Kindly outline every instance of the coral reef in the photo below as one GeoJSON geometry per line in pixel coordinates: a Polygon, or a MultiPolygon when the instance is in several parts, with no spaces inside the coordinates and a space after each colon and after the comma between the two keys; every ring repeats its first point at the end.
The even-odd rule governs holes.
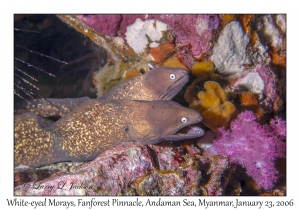
{"type": "Polygon", "coordinates": [[[207,92],[201,91],[198,93],[198,97],[201,102],[200,103],[200,113],[202,113],[203,119],[203,124],[215,131],[217,128],[221,127],[226,126],[234,112],[235,112],[235,108],[233,104],[227,100],[226,94],[223,89],[222,89],[218,83],[210,81],[208,81],[203,85],[207,92]]]}
{"type": "Polygon", "coordinates": [[[190,67],[195,59],[205,56],[211,48],[214,33],[219,27],[219,15],[158,15],[154,14],[148,15],[131,15],[60,15],[59,17],[65,22],[90,38],[97,44],[105,48],[115,60],[141,59],[145,59],[149,62],[154,62],[159,63],[165,59],[161,59],[153,58],[153,52],[150,57],[148,53],[151,49],[167,43],[174,43],[177,47],[176,52],[172,50],[168,51],[170,53],[175,53],[181,60],[185,66],[190,67]],[[112,21],[112,25],[107,21],[110,17],[112,21]],[[189,59],[186,58],[189,54],[189,59]]]}
{"type": "Polygon", "coordinates": [[[203,178],[201,174],[201,170],[206,171],[206,158],[199,157],[199,152],[196,148],[184,149],[189,146],[181,147],[151,145],[153,146],[144,146],[138,143],[126,142],[103,153],[94,160],[81,166],[80,168],[72,172],[67,173],[63,172],[53,174],[49,177],[41,181],[36,181],[21,183],[15,187],[15,195],[185,195],[216,194],[216,189],[220,189],[218,194],[224,193],[225,184],[220,181],[223,172],[228,166],[228,162],[223,158],[218,158],[211,166],[209,172],[213,174],[210,179],[203,178]],[[61,185],[56,184],[61,182],[61,185]]]}
{"type": "Polygon", "coordinates": [[[210,44],[212,40],[213,34],[213,30],[218,28],[219,24],[219,17],[216,15],[149,15],[149,18],[157,19],[167,24],[170,29],[175,33],[177,37],[176,41],[176,45],[181,46],[189,45],[191,46],[190,50],[193,56],[196,58],[200,57],[203,53],[208,51],[210,48],[210,44]]]}
{"type": "Polygon", "coordinates": [[[90,91],[93,83],[97,90],[97,97],[101,96],[111,88],[124,80],[140,75],[155,67],[166,66],[186,69],[190,74],[190,80],[178,95],[173,99],[200,112],[203,118],[199,126],[206,132],[203,137],[192,140],[184,140],[180,142],[164,142],[154,145],[142,145],[131,142],[120,145],[101,154],[94,160],[82,166],[70,166],[65,162],[59,164],[69,166],[60,167],[51,165],[44,168],[15,170],[15,195],[199,195],[286,195],[286,144],[285,114],[286,110],[286,33],[287,27],[285,14],[224,14],[220,15],[172,14],[112,14],[110,15],[57,15],[61,20],[106,50],[109,56],[106,65],[94,73],[90,72],[90,91]],[[65,187],[69,188],[72,182],[86,187],[71,190],[51,189],[34,189],[36,180],[44,186],[50,186],[60,181],[65,182],[65,187]],[[47,177],[41,175],[41,171],[46,171],[47,177]]]}
{"type": "Polygon", "coordinates": [[[240,164],[247,169],[247,173],[255,180],[260,187],[267,189],[272,189],[277,179],[277,172],[275,168],[275,160],[276,158],[285,156],[285,122],[280,119],[272,120],[269,126],[265,125],[261,126],[259,123],[255,122],[256,116],[250,111],[244,111],[231,124],[231,130],[226,130],[223,128],[219,129],[217,133],[217,137],[213,145],[207,150],[206,155],[216,154],[229,157],[234,163],[240,164]]]}

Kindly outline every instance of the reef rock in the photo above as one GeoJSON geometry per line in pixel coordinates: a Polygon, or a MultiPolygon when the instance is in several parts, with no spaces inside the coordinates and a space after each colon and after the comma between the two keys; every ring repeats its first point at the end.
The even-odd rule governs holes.
{"type": "Polygon", "coordinates": [[[240,23],[237,21],[229,22],[221,32],[217,42],[213,49],[213,53],[211,59],[214,63],[216,67],[218,72],[223,75],[231,75],[235,73],[243,71],[242,65],[248,63],[246,55],[246,48],[249,42],[249,38],[245,32],[242,28],[240,23]]]}
{"type": "Polygon", "coordinates": [[[179,46],[189,45],[191,47],[190,50],[192,54],[195,58],[200,57],[203,53],[208,51],[210,48],[213,35],[213,30],[217,29],[219,25],[219,19],[218,15],[149,15],[149,18],[157,19],[167,24],[170,29],[176,34],[176,45],[179,46]]]}
{"type": "Polygon", "coordinates": [[[122,19],[122,16],[119,14],[113,14],[115,15],[109,14],[103,14],[101,15],[77,15],[78,18],[84,23],[96,31],[108,36],[116,36],[117,34],[119,25],[122,19]]]}
{"type": "Polygon", "coordinates": [[[210,159],[201,155],[199,149],[191,144],[183,144],[179,146],[173,146],[169,140],[166,144],[145,146],[135,142],[126,142],[99,155],[96,159],[81,166],[75,171],[55,171],[47,179],[35,178],[28,183],[28,179],[18,181],[14,194],[17,195],[208,195],[223,194],[228,183],[223,181],[222,177],[226,175],[225,170],[229,168],[229,164],[227,160],[221,157],[210,159]],[[203,177],[207,172],[208,176],[203,177]]]}

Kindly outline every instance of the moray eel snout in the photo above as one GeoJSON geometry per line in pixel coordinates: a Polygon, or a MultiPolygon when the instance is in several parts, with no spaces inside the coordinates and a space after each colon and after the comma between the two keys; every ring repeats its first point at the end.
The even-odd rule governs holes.
{"type": "Polygon", "coordinates": [[[153,108],[154,110],[151,111],[151,117],[148,119],[153,122],[155,129],[154,129],[158,135],[157,136],[158,139],[149,139],[146,143],[157,143],[160,139],[171,140],[175,141],[200,137],[204,135],[204,130],[199,127],[195,127],[194,124],[198,123],[203,119],[199,112],[188,108],[183,107],[175,102],[169,101],[157,101],[156,105],[153,108]],[[185,133],[178,133],[179,130],[192,125],[192,129],[185,133]],[[154,111],[157,106],[158,113],[154,111]]]}
{"type": "Polygon", "coordinates": [[[112,100],[118,99],[141,100],[146,100],[150,101],[155,100],[169,100],[173,98],[182,88],[188,81],[189,78],[187,70],[180,68],[163,67],[159,67],[151,70],[141,76],[132,78],[127,80],[111,89],[101,97],[101,99],[112,100]]]}
{"type": "Polygon", "coordinates": [[[152,96],[154,96],[153,100],[169,100],[173,98],[182,88],[188,81],[189,79],[188,71],[184,69],[180,68],[163,67],[159,67],[159,68],[152,69],[148,74],[149,75],[145,75],[145,82],[144,82],[146,87],[151,87],[150,91],[152,96]]]}

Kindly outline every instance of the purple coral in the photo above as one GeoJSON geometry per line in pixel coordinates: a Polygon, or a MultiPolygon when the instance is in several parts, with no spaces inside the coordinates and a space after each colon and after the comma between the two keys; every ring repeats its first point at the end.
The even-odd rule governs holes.
{"type": "Polygon", "coordinates": [[[245,111],[240,114],[235,121],[232,122],[231,126],[231,130],[226,130],[222,128],[217,131],[217,138],[213,145],[207,150],[206,154],[211,155],[216,154],[229,157],[233,162],[241,165],[247,169],[247,173],[254,179],[259,186],[265,189],[272,189],[277,178],[277,172],[274,161],[278,157],[285,157],[285,141],[286,132],[285,121],[278,118],[270,122],[270,125],[261,125],[255,121],[257,119],[252,111],[245,111]]]}

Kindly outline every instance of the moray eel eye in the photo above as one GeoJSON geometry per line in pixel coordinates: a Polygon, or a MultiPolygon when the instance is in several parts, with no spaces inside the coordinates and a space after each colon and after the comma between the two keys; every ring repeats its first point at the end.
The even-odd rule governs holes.
{"type": "Polygon", "coordinates": [[[170,78],[173,80],[176,78],[175,74],[170,74],[170,78]]]}
{"type": "Polygon", "coordinates": [[[184,117],[182,117],[181,120],[182,123],[184,123],[188,122],[188,118],[184,117]]]}

